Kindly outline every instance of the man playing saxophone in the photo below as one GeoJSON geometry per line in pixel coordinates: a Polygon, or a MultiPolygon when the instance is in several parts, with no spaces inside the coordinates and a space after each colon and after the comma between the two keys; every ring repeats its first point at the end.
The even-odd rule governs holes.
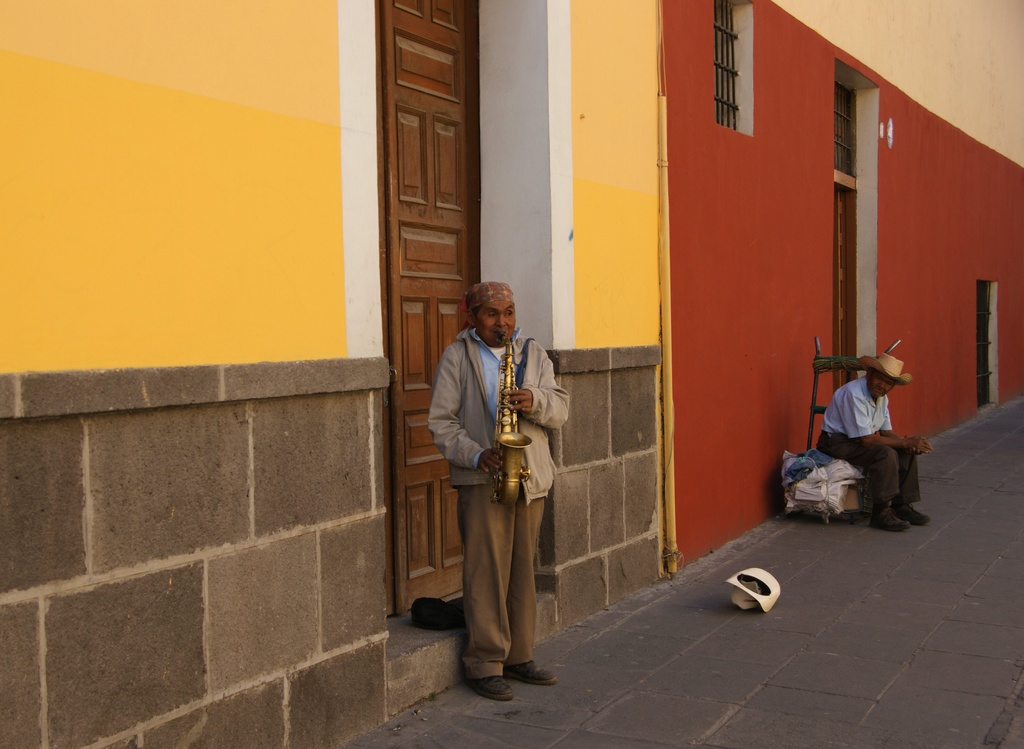
{"type": "Polygon", "coordinates": [[[513,294],[508,284],[492,282],[473,285],[464,295],[461,306],[467,317],[467,326],[445,350],[435,372],[428,424],[437,447],[450,464],[451,483],[458,489],[458,521],[464,547],[463,574],[463,600],[467,624],[468,643],[463,658],[467,681],[480,695],[501,701],[514,697],[505,678],[549,686],[556,682],[555,674],[534,664],[533,651],[536,620],[536,598],[533,561],[546,496],[552,484],[555,471],[549,448],[547,429],[558,429],[567,419],[569,396],[555,381],[552,364],[545,350],[536,341],[519,336],[513,294]],[[526,437],[525,462],[529,467],[528,477],[520,482],[516,500],[506,503],[492,501],[498,493],[492,475],[502,467],[502,449],[495,445],[501,406],[515,414],[518,431],[526,437]],[[511,339],[515,386],[502,395],[502,356],[506,354],[506,340],[511,339]]]}

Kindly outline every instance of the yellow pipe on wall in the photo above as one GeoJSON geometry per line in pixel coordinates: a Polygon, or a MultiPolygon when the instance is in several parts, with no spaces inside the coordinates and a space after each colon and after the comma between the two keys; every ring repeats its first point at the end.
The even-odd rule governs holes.
{"type": "Polygon", "coordinates": [[[665,572],[670,575],[677,571],[681,555],[677,547],[675,501],[674,464],[674,404],[672,394],[672,337],[671,286],[669,240],[669,207],[667,137],[667,100],[664,77],[663,10],[659,0],[657,17],[658,71],[659,85],[658,108],[659,238],[662,363],[662,388],[663,470],[664,480],[663,503],[663,545],[662,558],[665,572]]]}
{"type": "Polygon", "coordinates": [[[662,329],[662,399],[664,475],[663,510],[664,533],[663,556],[664,570],[671,575],[677,571],[680,558],[676,537],[674,466],[674,406],[672,394],[672,336],[671,313],[671,288],[669,242],[669,219],[667,137],[667,98],[660,94],[658,98],[659,176],[659,255],[661,282],[660,286],[662,329]]]}

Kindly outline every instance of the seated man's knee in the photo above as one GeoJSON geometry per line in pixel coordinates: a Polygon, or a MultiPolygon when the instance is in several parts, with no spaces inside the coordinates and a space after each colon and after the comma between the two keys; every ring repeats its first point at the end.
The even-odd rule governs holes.
{"type": "Polygon", "coordinates": [[[895,470],[899,465],[899,455],[895,449],[884,445],[872,445],[867,450],[867,468],[887,466],[895,470]]]}

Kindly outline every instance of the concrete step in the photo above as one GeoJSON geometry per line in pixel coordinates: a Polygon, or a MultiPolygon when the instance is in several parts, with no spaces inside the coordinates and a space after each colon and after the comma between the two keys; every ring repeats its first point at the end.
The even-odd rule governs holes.
{"type": "MultiPolygon", "coordinates": [[[[464,629],[437,631],[421,629],[412,624],[410,614],[399,617],[389,617],[387,622],[388,638],[385,645],[387,688],[387,716],[391,717],[420,701],[445,690],[463,680],[461,656],[466,644],[466,633],[464,629]]],[[[537,636],[538,642],[555,632],[555,602],[553,594],[538,594],[538,619],[537,636]]]]}

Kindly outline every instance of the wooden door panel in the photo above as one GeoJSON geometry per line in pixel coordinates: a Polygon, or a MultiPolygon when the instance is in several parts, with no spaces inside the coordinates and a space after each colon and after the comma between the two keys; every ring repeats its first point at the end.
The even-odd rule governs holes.
{"type": "Polygon", "coordinates": [[[459,300],[446,300],[438,299],[437,303],[438,311],[438,322],[436,329],[440,335],[435,347],[434,351],[443,351],[444,347],[456,337],[462,327],[461,318],[462,314],[459,309],[459,300]]]}
{"type": "Polygon", "coordinates": [[[459,124],[434,117],[434,144],[435,206],[439,208],[461,211],[463,203],[462,192],[463,167],[461,153],[462,134],[459,124]]]}
{"type": "Polygon", "coordinates": [[[461,563],[463,558],[461,535],[458,527],[457,508],[457,490],[451,486],[447,477],[441,481],[442,542],[441,547],[444,565],[448,567],[461,563]]]}
{"type": "Polygon", "coordinates": [[[459,77],[457,73],[458,60],[457,55],[439,45],[431,44],[398,33],[395,40],[397,76],[395,81],[400,85],[452,101],[458,101],[459,77]]]}
{"type": "Polygon", "coordinates": [[[402,384],[405,390],[429,388],[432,375],[430,360],[427,348],[430,340],[429,321],[429,300],[403,298],[403,357],[404,365],[401,375],[402,384]]]}
{"type": "Polygon", "coordinates": [[[435,548],[433,541],[433,483],[426,483],[418,485],[407,485],[405,495],[406,500],[405,505],[407,513],[407,546],[408,550],[407,575],[410,579],[435,571],[436,567],[434,558],[435,548]]]}
{"type": "Polygon", "coordinates": [[[476,0],[381,0],[385,199],[387,255],[388,354],[397,375],[391,389],[390,412],[392,494],[389,507],[392,523],[395,610],[404,611],[417,596],[445,596],[460,589],[462,552],[456,513],[457,493],[449,484],[447,463],[434,447],[426,425],[432,376],[442,352],[462,328],[458,304],[464,290],[479,278],[479,174],[476,51],[476,0]]]}
{"type": "Polygon", "coordinates": [[[425,9],[424,7],[426,0],[395,0],[394,4],[395,8],[400,9],[421,17],[425,16],[425,9]]]}
{"type": "Polygon", "coordinates": [[[399,200],[423,205],[427,204],[427,181],[426,114],[403,107],[397,109],[396,121],[399,133],[397,139],[398,151],[397,166],[398,172],[399,200]]]}
{"type": "Polygon", "coordinates": [[[454,0],[436,0],[432,5],[432,19],[435,23],[452,29],[457,30],[456,25],[457,21],[456,4],[454,0]]]}
{"type": "Polygon", "coordinates": [[[407,410],[405,416],[406,427],[404,431],[405,436],[406,464],[410,466],[428,462],[439,462],[444,460],[434,446],[432,437],[427,426],[428,409],[417,411],[407,410]]]}
{"type": "Polygon", "coordinates": [[[464,277],[465,239],[458,231],[427,227],[403,223],[400,229],[400,250],[401,273],[404,278],[418,277],[444,279],[459,281],[464,277]]]}

